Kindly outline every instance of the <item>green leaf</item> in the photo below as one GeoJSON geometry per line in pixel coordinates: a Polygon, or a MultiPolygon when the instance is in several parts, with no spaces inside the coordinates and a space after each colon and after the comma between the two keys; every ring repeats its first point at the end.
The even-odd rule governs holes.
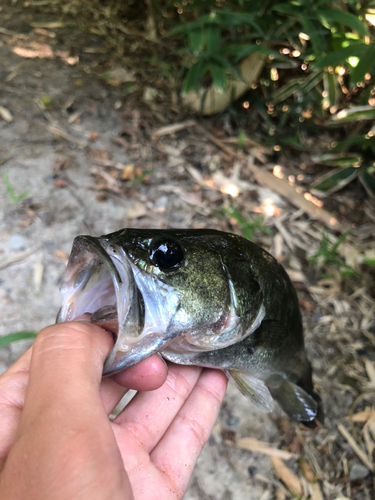
{"type": "Polygon", "coordinates": [[[323,26],[319,25],[319,31],[315,24],[312,20],[306,19],[303,21],[302,28],[303,32],[309,36],[312,47],[315,55],[318,55],[325,52],[326,48],[323,36],[324,32],[323,26]]]}
{"type": "Polygon", "coordinates": [[[375,136],[371,137],[366,134],[358,134],[339,142],[333,146],[330,150],[331,153],[337,151],[343,151],[347,150],[352,147],[361,147],[361,149],[366,150],[370,147],[375,145],[375,136]]]}
{"type": "Polygon", "coordinates": [[[212,80],[215,87],[221,90],[225,90],[227,83],[227,74],[224,68],[220,65],[214,62],[210,62],[208,65],[208,69],[210,72],[212,76],[212,80]]]}
{"type": "Polygon", "coordinates": [[[341,110],[335,115],[333,115],[331,120],[330,120],[325,124],[329,125],[334,125],[343,123],[347,123],[364,120],[371,120],[375,119],[375,107],[370,105],[364,106],[355,106],[351,108],[341,110]]]}
{"type": "Polygon", "coordinates": [[[8,176],[7,172],[3,171],[3,177],[7,192],[12,202],[16,204],[24,199],[29,195],[29,191],[22,192],[21,194],[17,195],[15,193],[12,185],[8,176]]]}
{"type": "Polygon", "coordinates": [[[313,71],[309,76],[304,78],[303,82],[300,87],[298,91],[300,93],[303,95],[307,93],[313,88],[322,80],[323,76],[323,71],[313,71]]]}
{"type": "Polygon", "coordinates": [[[183,83],[182,92],[185,93],[189,92],[193,90],[197,90],[199,87],[200,80],[204,77],[207,71],[207,63],[205,59],[200,59],[199,61],[191,66],[185,79],[183,83]]]}
{"type": "Polygon", "coordinates": [[[325,71],[323,76],[323,80],[324,90],[328,96],[323,99],[323,104],[326,100],[330,108],[335,106],[338,100],[339,92],[339,86],[337,76],[335,73],[330,73],[329,71],[325,71]]]}
{"type": "Polygon", "coordinates": [[[204,33],[202,28],[198,28],[191,31],[189,31],[188,36],[189,46],[192,52],[195,54],[199,53],[202,48],[203,48],[204,40],[204,33]]]}
{"type": "Polygon", "coordinates": [[[332,166],[337,166],[341,167],[357,165],[359,166],[362,162],[363,159],[361,155],[349,154],[345,155],[337,153],[325,153],[318,156],[312,157],[312,159],[315,163],[332,166]]]}
{"type": "Polygon", "coordinates": [[[209,54],[216,53],[220,51],[221,41],[219,30],[217,26],[208,26],[205,31],[207,46],[207,51],[209,54]]]}
{"type": "Polygon", "coordinates": [[[209,54],[210,62],[214,61],[219,65],[226,69],[237,79],[241,79],[240,75],[234,66],[227,60],[219,54],[209,54]]]}
{"type": "Polygon", "coordinates": [[[350,70],[350,83],[353,88],[358,82],[362,82],[366,73],[374,73],[375,67],[375,43],[371,43],[373,44],[368,45],[366,50],[359,60],[358,64],[350,70]]]}
{"type": "Polygon", "coordinates": [[[239,61],[244,58],[251,54],[255,53],[259,53],[268,56],[272,56],[276,59],[282,60],[286,57],[280,54],[280,52],[270,49],[262,45],[252,44],[248,44],[244,45],[232,45],[224,49],[224,54],[231,55],[235,57],[236,61],[239,61]]]}
{"type": "Polygon", "coordinates": [[[362,169],[359,173],[359,179],[369,196],[373,199],[375,199],[375,169],[372,165],[370,168],[366,169],[362,169]]]}
{"type": "Polygon", "coordinates": [[[201,29],[203,25],[202,21],[202,17],[199,22],[191,22],[185,23],[172,29],[164,35],[164,37],[175,36],[173,35],[180,34],[187,34],[197,29],[201,29]]]}
{"type": "Polygon", "coordinates": [[[368,47],[368,45],[364,43],[357,43],[349,45],[349,46],[324,56],[320,59],[318,59],[314,66],[315,70],[326,68],[330,66],[335,67],[344,64],[349,57],[357,57],[360,59],[366,51],[368,47]]]}
{"type": "Polygon", "coordinates": [[[283,101],[288,97],[296,93],[303,95],[307,93],[319,83],[323,77],[323,71],[313,72],[309,76],[305,78],[291,79],[287,84],[282,87],[271,96],[272,102],[276,104],[283,101]]]}
{"type": "Polygon", "coordinates": [[[335,8],[327,8],[321,9],[320,7],[316,12],[319,19],[323,22],[325,21],[331,28],[337,23],[343,24],[343,25],[348,27],[362,36],[368,36],[369,34],[367,29],[364,23],[355,15],[343,10],[335,8]]]}
{"type": "Polygon", "coordinates": [[[301,10],[300,6],[297,6],[290,3],[281,3],[283,4],[278,4],[273,6],[272,10],[278,12],[300,18],[301,14],[301,10]]]}
{"type": "Polygon", "coordinates": [[[317,181],[311,185],[310,189],[313,194],[322,195],[329,195],[341,189],[351,182],[358,174],[358,168],[350,166],[349,167],[337,169],[332,172],[327,173],[317,181]]]}
{"type": "Polygon", "coordinates": [[[297,92],[303,82],[303,79],[299,78],[297,79],[290,79],[289,82],[272,94],[271,99],[273,104],[276,104],[286,99],[292,95],[297,92]]]}
{"type": "Polygon", "coordinates": [[[37,335],[37,333],[33,331],[21,331],[19,332],[11,333],[0,337],[0,347],[4,347],[14,342],[32,338],[35,338],[37,335]]]}

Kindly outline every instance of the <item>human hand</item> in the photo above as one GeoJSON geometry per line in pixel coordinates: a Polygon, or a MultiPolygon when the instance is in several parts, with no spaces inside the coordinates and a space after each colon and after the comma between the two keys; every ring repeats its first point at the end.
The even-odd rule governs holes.
{"type": "Polygon", "coordinates": [[[82,322],[71,322],[48,327],[39,334],[32,348],[0,377],[0,499],[29,500],[95,499],[102,500],[158,499],[173,500],[182,498],[197,459],[212,430],[226,387],[227,379],[221,371],[194,367],[169,365],[168,376],[166,364],[156,355],[110,378],[101,379],[104,359],[112,347],[112,339],[98,326],[82,322]],[[110,423],[108,416],[126,391],[125,387],[147,392],[139,392],[126,408],[110,423]]]}

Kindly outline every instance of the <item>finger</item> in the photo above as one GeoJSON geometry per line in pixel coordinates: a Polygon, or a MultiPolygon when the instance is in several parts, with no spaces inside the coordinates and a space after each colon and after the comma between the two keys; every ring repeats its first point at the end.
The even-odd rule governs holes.
{"type": "Polygon", "coordinates": [[[157,389],[165,382],[167,375],[167,367],[165,362],[158,356],[154,355],[127,369],[111,377],[106,378],[102,380],[100,388],[101,399],[106,412],[109,415],[129,389],[140,391],[151,391],[157,389]]]}
{"type": "Polygon", "coordinates": [[[167,366],[164,360],[156,354],[143,360],[137,364],[123,371],[118,373],[112,377],[117,383],[125,387],[139,391],[153,391],[161,387],[167,378],[168,370],[167,366]]]}
{"type": "Polygon", "coordinates": [[[101,402],[99,389],[104,361],[113,344],[111,336],[99,327],[87,323],[69,322],[48,327],[39,334],[34,343],[31,356],[29,380],[17,438],[27,433],[30,443],[34,438],[36,448],[41,447],[57,440],[60,444],[65,440],[64,447],[71,445],[73,450],[75,443],[71,442],[78,428],[85,428],[85,433],[95,435],[100,425],[104,440],[109,437],[110,427],[105,409],[101,402]]]}
{"type": "Polygon", "coordinates": [[[19,360],[0,376],[0,461],[6,457],[13,443],[14,439],[19,423],[24,403],[29,376],[29,370],[32,347],[27,352],[23,354],[19,360]]]}
{"type": "Polygon", "coordinates": [[[5,463],[3,474],[8,480],[22,469],[23,481],[14,485],[9,481],[7,486],[10,491],[15,488],[19,490],[17,498],[56,498],[51,494],[38,496],[38,490],[47,492],[51,485],[61,490],[60,498],[73,498],[68,492],[78,488],[102,489],[106,479],[105,487],[109,490],[120,484],[128,484],[128,479],[122,465],[121,458],[107,414],[101,402],[99,391],[104,361],[113,344],[111,336],[97,326],[76,322],[52,325],[41,332],[34,343],[31,357],[29,381],[26,393],[24,407],[15,440],[5,463]]]}
{"type": "Polygon", "coordinates": [[[131,458],[127,452],[129,444],[129,439],[131,439],[134,447],[139,447],[138,451],[146,452],[148,458],[148,453],[154,448],[166,431],[194,387],[198,379],[202,369],[198,367],[186,366],[182,366],[171,364],[169,367],[168,376],[163,386],[157,390],[147,393],[138,393],[125,409],[114,421],[114,428],[119,445],[120,450],[125,450],[125,454],[128,461],[127,465],[131,468],[129,461],[131,458]]]}
{"type": "MultiPolygon", "coordinates": [[[[210,369],[204,369],[192,392],[163,437],[151,454],[151,460],[160,471],[169,477],[173,484],[178,498],[182,498],[192,473],[195,464],[213,429],[225,392],[227,384],[227,378],[222,371],[210,369]]],[[[135,497],[137,498],[137,485],[133,484],[135,497]]]]}
{"type": "MultiPolygon", "coordinates": [[[[29,408],[34,412],[47,410],[56,399],[60,406],[64,400],[73,400],[82,395],[89,406],[94,406],[89,402],[95,400],[95,405],[99,396],[99,389],[102,373],[103,363],[113,344],[110,334],[95,325],[82,322],[70,322],[51,326],[46,328],[39,334],[34,343],[30,366],[30,376],[25,405],[25,411],[29,408]]],[[[72,411],[68,407],[65,411],[68,413],[72,411]]]]}

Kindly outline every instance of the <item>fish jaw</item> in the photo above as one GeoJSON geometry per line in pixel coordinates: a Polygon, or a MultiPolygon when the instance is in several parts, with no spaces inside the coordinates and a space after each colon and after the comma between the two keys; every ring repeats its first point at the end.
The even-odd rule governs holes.
{"type": "Polygon", "coordinates": [[[103,376],[111,375],[135,364],[154,353],[169,341],[167,333],[170,318],[178,304],[178,298],[170,287],[160,287],[153,278],[143,274],[130,260],[121,246],[111,244],[106,238],[97,238],[89,236],[77,236],[74,241],[67,269],[60,289],[63,300],[56,322],[72,321],[83,314],[90,313],[92,322],[111,332],[115,340],[114,347],[105,360],[103,376]]]}
{"type": "Polygon", "coordinates": [[[119,330],[117,340],[113,349],[107,358],[104,365],[103,376],[109,376],[130,367],[148,357],[158,351],[165,345],[169,343],[180,332],[170,329],[171,320],[179,306],[180,295],[173,288],[161,283],[156,277],[142,272],[135,264],[130,263],[132,271],[138,292],[142,298],[142,302],[144,310],[143,323],[143,327],[142,331],[138,337],[130,337],[127,333],[127,324],[119,325],[119,330]]]}
{"type": "Polygon", "coordinates": [[[57,322],[71,321],[85,313],[93,313],[104,307],[117,304],[126,293],[127,282],[120,275],[117,268],[97,238],[86,236],[77,236],[74,241],[67,268],[60,289],[63,301],[57,317],[57,322]]]}

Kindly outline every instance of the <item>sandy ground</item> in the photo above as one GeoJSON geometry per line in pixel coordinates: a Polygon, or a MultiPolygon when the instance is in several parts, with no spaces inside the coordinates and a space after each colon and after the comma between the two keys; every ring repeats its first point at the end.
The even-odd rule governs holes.
{"type": "MultiPolygon", "coordinates": [[[[66,54],[57,55],[57,50],[65,51],[67,38],[52,39],[53,56],[44,58],[28,56],[14,47],[25,47],[23,36],[30,36],[34,43],[28,50],[45,50],[40,44],[49,46],[49,35],[35,33],[25,19],[17,24],[11,15],[5,15],[0,38],[0,105],[12,115],[8,120],[0,119],[0,170],[6,173],[15,195],[27,193],[21,201],[13,202],[4,181],[0,181],[0,284],[1,312],[0,335],[26,329],[38,331],[54,321],[60,305],[59,283],[63,274],[74,237],[79,234],[101,235],[125,227],[222,227],[222,219],[212,215],[208,209],[222,195],[210,190],[200,195],[183,165],[178,152],[188,145],[171,141],[165,157],[148,143],[131,139],[131,132],[150,126],[118,88],[111,87],[84,71],[81,66],[68,63],[66,54]],[[112,172],[122,173],[127,165],[140,166],[142,181],[125,183],[112,172]],[[107,165],[113,167],[109,172],[102,167],[107,165]]],[[[301,475],[298,460],[300,453],[319,481],[321,497],[312,494],[304,478],[302,482],[312,498],[347,498],[370,499],[368,475],[361,462],[337,432],[337,422],[345,416],[356,395],[348,389],[344,396],[333,389],[338,380],[328,380],[326,374],[337,355],[337,348],[331,343],[317,345],[316,326],[321,314],[308,324],[307,345],[326,408],[326,428],[311,432],[289,423],[278,411],[273,415],[266,415],[256,410],[230,385],[215,429],[199,460],[185,500],[228,500],[290,498],[290,493],[275,476],[270,456],[238,448],[236,440],[243,437],[252,437],[296,453],[296,458],[288,462],[288,468],[301,475]],[[357,487],[343,478],[343,470],[354,465],[362,469],[357,487]]],[[[30,341],[22,341],[0,349],[0,372],[5,370],[30,346],[30,341]]],[[[211,164],[218,160],[212,153],[211,164]]],[[[332,377],[340,376],[334,369],[332,377]]]]}

